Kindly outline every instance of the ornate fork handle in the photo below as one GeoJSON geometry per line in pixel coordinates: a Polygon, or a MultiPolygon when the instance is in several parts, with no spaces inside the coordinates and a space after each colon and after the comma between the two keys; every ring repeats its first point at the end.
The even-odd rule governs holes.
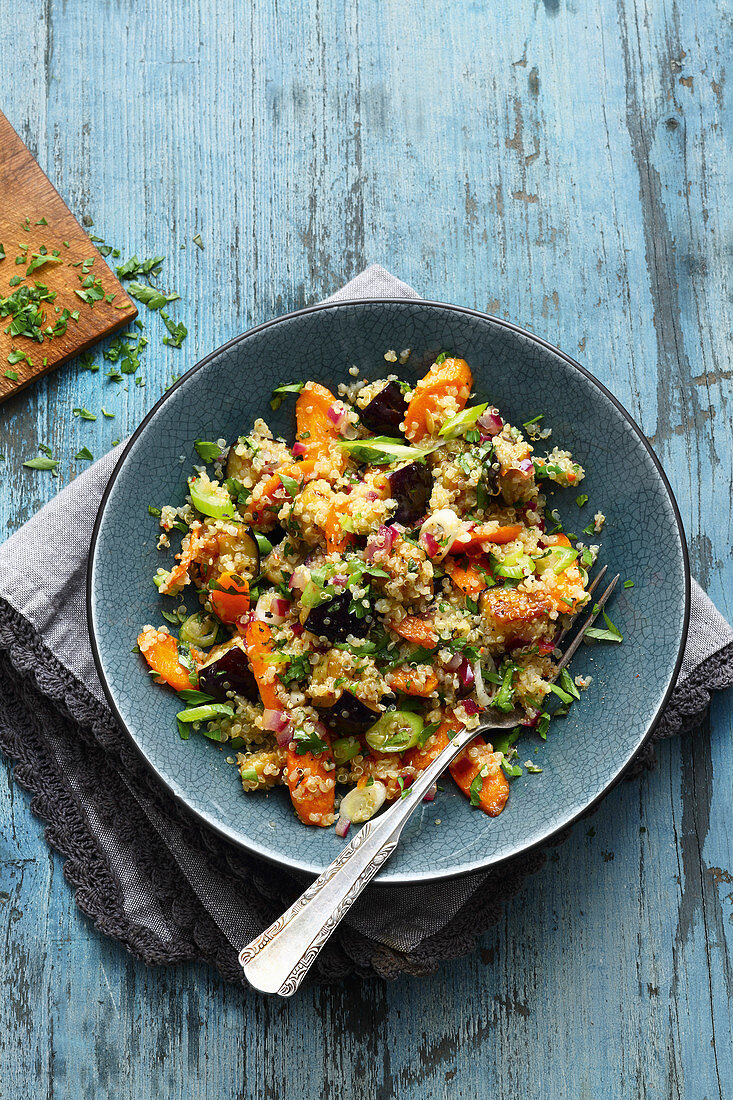
{"type": "Polygon", "coordinates": [[[365,887],[393,852],[405,824],[428,790],[461,750],[479,733],[480,729],[456,733],[450,743],[417,778],[404,796],[379,817],[367,822],[332,862],[283,915],[241,951],[239,961],[250,984],[262,991],[290,997],[296,991],[328,938],[365,887]]]}

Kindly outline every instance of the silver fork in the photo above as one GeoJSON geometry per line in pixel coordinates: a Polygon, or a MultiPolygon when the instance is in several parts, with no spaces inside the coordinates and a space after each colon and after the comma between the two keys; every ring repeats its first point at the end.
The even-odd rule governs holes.
{"type": "MultiPolygon", "coordinates": [[[[459,731],[430,765],[419,774],[405,794],[380,816],[368,821],[330,864],[281,917],[241,950],[239,960],[249,984],[261,991],[289,997],[295,993],[322,948],[338,924],[369,882],[394,851],[406,822],[435,782],[455,758],[475,737],[493,730],[514,728],[522,716],[517,710],[507,713],[488,709],[478,729],[459,731]]],[[[586,633],[609,598],[620,578],[617,574],[593,606],[590,614],[557,664],[556,679],[572,658],[586,633]]],[[[587,590],[593,593],[607,570],[604,566],[587,590]]],[[[565,639],[577,615],[559,636],[557,644],[565,639]]]]}

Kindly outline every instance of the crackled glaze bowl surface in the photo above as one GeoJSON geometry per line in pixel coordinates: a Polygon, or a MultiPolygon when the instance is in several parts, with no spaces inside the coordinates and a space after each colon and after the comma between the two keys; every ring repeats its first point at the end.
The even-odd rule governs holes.
{"type": "Polygon", "coordinates": [[[307,828],[296,821],[286,789],[246,796],[225,751],[201,737],[179,740],[174,716],[180,706],[174,694],[155,685],[132,647],[141,624],[162,622],[160,599],[151,578],[163,559],[155,547],[159,531],[146,506],[183,502],[196,439],[236,438],[262,415],[276,432],[292,439],[293,402],[287,401],[273,414],[268,402],[277,383],[313,379],[335,389],[355,363],[362,378],[379,379],[395,368],[383,359],[386,349],[413,349],[408,364],[398,371],[406,380],[417,380],[442,349],[464,357],[472,368],[477,398],[497,404],[507,420],[518,425],[541,412],[554,433],[549,444],[569,449],[588,472],[581,489],[591,497],[580,521],[573,491],[558,491],[553,498],[570,531],[584,526],[591,509],[606,513],[600,560],[635,586],[615,593],[609,611],[625,638],[623,645],[582,646],[571,670],[593,676],[592,685],[566,717],[552,724],[546,743],[530,732],[519,741],[520,763],[529,758],[544,770],[513,780],[507,809],[495,820],[472,808],[447,777],[436,800],[418,809],[378,881],[395,884],[436,879],[485,867],[539,844],[583,813],[610,788],[651,731],[676,680],[689,614],[689,572],[681,522],[669,485],[650,447],[626,412],[596,380],[561,352],[508,323],[457,307],[411,300],[371,300],[335,304],[291,314],[242,335],[203,360],[170,389],[133,436],[102,501],[93,542],[89,576],[89,623],[98,671],[113,709],[163,783],[203,820],[246,849],[295,870],[317,874],[344,845],[331,829],[307,828]]]}

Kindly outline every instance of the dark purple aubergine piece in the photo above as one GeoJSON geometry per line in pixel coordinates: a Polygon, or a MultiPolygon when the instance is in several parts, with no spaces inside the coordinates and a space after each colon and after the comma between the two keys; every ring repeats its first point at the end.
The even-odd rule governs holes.
{"type": "Polygon", "coordinates": [[[413,462],[386,475],[390,485],[390,494],[397,502],[397,508],[390,520],[409,527],[426,515],[433,486],[432,472],[425,462],[413,462]]]}
{"type": "Polygon", "coordinates": [[[405,438],[399,426],[403,422],[406,409],[404,397],[398,382],[390,381],[367,405],[360,413],[360,418],[363,424],[376,435],[384,435],[396,438],[405,438]]]}
{"type": "Polygon", "coordinates": [[[350,608],[354,598],[349,589],[311,609],[305,623],[306,629],[331,642],[344,642],[350,635],[360,639],[366,636],[374,621],[371,611],[364,609],[365,613],[364,617],[358,617],[350,608]]]}
{"type": "Polygon", "coordinates": [[[227,692],[233,691],[253,702],[258,701],[259,695],[257,687],[242,640],[237,637],[219,646],[210,652],[209,659],[199,670],[199,690],[221,701],[227,701],[227,692]]]}
{"type": "Polygon", "coordinates": [[[380,718],[381,712],[373,710],[349,692],[345,691],[337,703],[331,706],[318,708],[320,716],[329,729],[340,736],[351,736],[361,734],[371,727],[380,718]]]}

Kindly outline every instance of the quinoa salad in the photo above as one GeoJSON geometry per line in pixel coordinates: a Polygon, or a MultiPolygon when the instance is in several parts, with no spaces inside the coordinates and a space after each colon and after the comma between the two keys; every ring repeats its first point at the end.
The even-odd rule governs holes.
{"type": "MultiPolygon", "coordinates": [[[[479,735],[450,765],[449,775],[474,808],[496,817],[507,803],[511,776],[542,769],[529,760],[521,767],[515,743],[525,726],[546,738],[551,712],[563,714],[591,679],[563,672],[555,684],[556,639],[565,622],[589,602],[588,573],[599,551],[592,538],[604,524],[583,493],[574,498],[587,544],[563,532],[558,511],[547,506],[549,489],[579,487],[585,472],[566,450],[549,446],[550,431],[537,415],[519,428],[506,422],[485,395],[473,395],[473,376],[466,360],[442,354],[419,380],[396,377],[338,385],[336,394],[315,381],[280,385],[273,393],[273,410],[285,401],[295,404],[294,434],[276,439],[262,418],[237,440],[195,441],[198,457],[184,503],[147,508],[160,521],[159,551],[166,553],[183,536],[170,568],[160,567],[153,579],[162,598],[161,623],[143,625],[136,644],[155,681],[176,691],[182,705],[177,717],[180,738],[202,734],[227,753],[248,795],[285,785],[297,816],[305,825],[335,826],[340,836],[403,794],[459,728],[475,728],[487,707],[521,714],[516,730],[498,732],[493,745],[479,735]]],[[[602,640],[622,640],[609,618],[606,629],[588,632],[602,640]]],[[[410,373],[407,350],[397,364],[410,373]]]]}

